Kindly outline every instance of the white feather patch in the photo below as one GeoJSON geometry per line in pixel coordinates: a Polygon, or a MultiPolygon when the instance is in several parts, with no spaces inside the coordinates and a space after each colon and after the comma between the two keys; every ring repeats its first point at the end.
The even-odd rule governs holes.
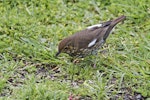
{"type": "Polygon", "coordinates": [[[111,35],[115,30],[116,25],[110,32],[111,35]]]}
{"type": "Polygon", "coordinates": [[[95,24],[97,25],[93,25],[86,28],[89,29],[91,29],[95,27],[101,27],[103,25],[101,24],[95,24]]]}
{"type": "Polygon", "coordinates": [[[95,44],[97,40],[98,39],[95,39],[91,41],[88,45],[88,47],[90,47],[94,45],[95,45],[95,44]]]}

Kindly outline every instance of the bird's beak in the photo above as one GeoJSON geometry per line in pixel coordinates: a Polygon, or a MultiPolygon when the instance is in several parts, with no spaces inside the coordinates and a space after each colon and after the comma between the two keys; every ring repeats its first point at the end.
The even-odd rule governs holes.
{"type": "Polygon", "coordinates": [[[61,52],[57,52],[55,56],[57,57],[60,53],[61,52]]]}

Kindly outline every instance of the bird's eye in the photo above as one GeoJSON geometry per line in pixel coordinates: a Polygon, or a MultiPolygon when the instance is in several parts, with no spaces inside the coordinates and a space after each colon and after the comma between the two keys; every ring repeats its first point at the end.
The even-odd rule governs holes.
{"type": "Polygon", "coordinates": [[[67,50],[68,47],[63,48],[66,50],[67,50]]]}

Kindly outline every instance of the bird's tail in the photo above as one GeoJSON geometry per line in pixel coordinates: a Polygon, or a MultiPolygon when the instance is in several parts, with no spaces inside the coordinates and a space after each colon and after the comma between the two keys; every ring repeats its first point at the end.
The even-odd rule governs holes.
{"type": "Polygon", "coordinates": [[[115,26],[120,22],[124,20],[125,20],[126,16],[123,15],[119,17],[111,21],[111,22],[103,38],[105,40],[106,40],[110,33],[110,32],[114,27],[115,26]]]}

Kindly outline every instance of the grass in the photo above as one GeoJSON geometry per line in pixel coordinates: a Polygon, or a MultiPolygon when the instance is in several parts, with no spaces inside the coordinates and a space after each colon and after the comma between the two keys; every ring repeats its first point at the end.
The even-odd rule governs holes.
{"type": "Polygon", "coordinates": [[[25,0],[1,0],[0,3],[0,76],[0,99],[5,100],[66,100],[70,97],[71,98],[97,100],[116,100],[116,99],[120,100],[129,98],[134,99],[140,98],[149,100],[150,94],[150,22],[150,10],[149,6],[150,2],[146,0],[141,1],[137,0],[130,1],[130,0],[123,1],[117,0],[85,0],[38,0],[40,1],[32,0],[31,1],[25,0]],[[116,18],[121,15],[125,15],[127,18],[124,24],[120,24],[116,27],[115,34],[111,34],[103,48],[101,50],[106,51],[103,53],[98,53],[97,58],[94,56],[87,57],[79,63],[75,64],[71,63],[71,57],[65,54],[61,54],[57,59],[55,56],[59,41],[68,36],[91,25],[101,22],[116,18]],[[96,58],[96,68],[92,67],[96,58]],[[71,80],[73,75],[73,82],[71,80]]]}

